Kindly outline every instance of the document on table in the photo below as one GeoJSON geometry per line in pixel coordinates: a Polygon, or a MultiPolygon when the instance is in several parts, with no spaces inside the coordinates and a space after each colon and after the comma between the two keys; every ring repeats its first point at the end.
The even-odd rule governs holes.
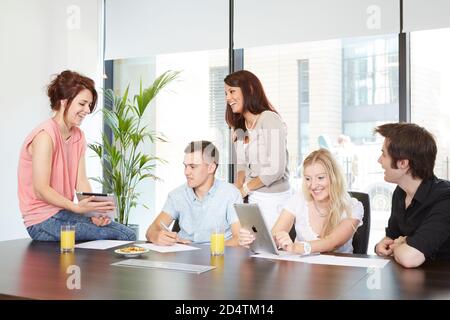
{"type": "Polygon", "coordinates": [[[382,268],[391,261],[389,259],[375,258],[370,258],[348,257],[328,255],[314,255],[310,256],[288,255],[280,256],[272,254],[257,254],[250,256],[253,257],[271,259],[293,261],[315,264],[319,264],[334,265],[342,266],[361,267],[367,268],[369,267],[382,268]]]}
{"type": "Polygon", "coordinates": [[[93,240],[95,241],[90,241],[82,243],[76,244],[75,246],[76,248],[89,249],[94,249],[103,250],[123,245],[128,244],[134,242],[132,241],[109,240],[93,240]]]}
{"type": "Polygon", "coordinates": [[[152,243],[145,243],[143,244],[135,244],[138,246],[147,249],[163,253],[176,252],[182,251],[199,250],[200,248],[182,244],[177,243],[171,246],[162,246],[156,245],[152,243]]]}
{"type": "Polygon", "coordinates": [[[164,261],[155,261],[136,259],[129,259],[118,262],[110,264],[116,266],[131,267],[140,268],[159,269],[163,269],[173,271],[179,271],[199,274],[216,268],[215,266],[203,265],[190,264],[170,262],[164,261]]]}

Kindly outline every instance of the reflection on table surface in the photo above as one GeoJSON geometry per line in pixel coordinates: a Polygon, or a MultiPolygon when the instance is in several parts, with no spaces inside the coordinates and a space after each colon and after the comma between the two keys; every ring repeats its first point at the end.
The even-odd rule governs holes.
{"type": "MultiPolygon", "coordinates": [[[[172,253],[149,252],[138,258],[159,261],[168,261],[216,266],[213,270],[199,274],[153,269],[143,269],[111,266],[111,263],[120,261],[124,258],[114,253],[115,248],[103,250],[76,249],[74,253],[64,254],[59,253],[59,243],[38,242],[27,239],[0,242],[0,253],[3,258],[0,275],[0,297],[18,297],[36,299],[172,299],[180,300],[215,299],[225,300],[234,299],[256,300],[261,299],[289,300],[310,299],[450,299],[450,262],[428,263],[418,269],[405,269],[392,261],[383,269],[308,264],[297,262],[252,258],[246,248],[226,248],[224,256],[211,256],[209,246],[199,246],[201,250],[172,253]]],[[[358,257],[372,257],[359,254],[358,257]]]]}

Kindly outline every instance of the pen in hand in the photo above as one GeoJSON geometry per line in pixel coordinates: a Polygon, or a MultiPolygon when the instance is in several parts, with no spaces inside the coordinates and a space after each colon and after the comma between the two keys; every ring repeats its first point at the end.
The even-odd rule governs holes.
{"type": "MultiPolygon", "coordinates": [[[[164,230],[168,232],[175,233],[176,237],[175,236],[176,242],[177,243],[186,244],[191,242],[192,241],[181,239],[179,238],[177,232],[172,231],[172,230],[161,221],[160,220],[160,225],[163,229],[164,230]]],[[[171,235],[170,237],[172,237],[171,235]]]]}
{"type": "Polygon", "coordinates": [[[160,223],[161,226],[165,231],[172,232],[172,230],[170,230],[168,226],[166,226],[161,220],[160,223]]]}
{"type": "MultiPolygon", "coordinates": [[[[160,224],[163,229],[168,232],[173,232],[172,230],[161,221],[160,220],[160,224]]],[[[178,235],[176,235],[176,243],[185,243],[185,242],[180,240],[178,237],[178,235]]]]}
{"type": "MultiPolygon", "coordinates": [[[[160,226],[163,228],[161,229],[167,232],[171,232],[172,234],[172,230],[170,230],[168,226],[166,226],[164,222],[160,221],[160,226]]],[[[178,242],[178,237],[177,235],[174,237],[170,235],[169,237],[174,239],[176,241],[171,244],[173,244],[177,242],[178,242]]]]}

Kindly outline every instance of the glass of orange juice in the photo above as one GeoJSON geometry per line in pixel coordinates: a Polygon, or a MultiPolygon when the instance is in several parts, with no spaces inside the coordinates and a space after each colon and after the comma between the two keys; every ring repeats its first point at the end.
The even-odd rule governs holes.
{"type": "Polygon", "coordinates": [[[75,248],[75,226],[73,225],[63,225],[61,226],[60,237],[60,251],[63,253],[67,253],[74,252],[75,248]]]}
{"type": "Polygon", "coordinates": [[[211,232],[210,246],[211,250],[211,255],[217,255],[219,256],[224,254],[225,245],[224,228],[220,226],[216,226],[211,232]]]}

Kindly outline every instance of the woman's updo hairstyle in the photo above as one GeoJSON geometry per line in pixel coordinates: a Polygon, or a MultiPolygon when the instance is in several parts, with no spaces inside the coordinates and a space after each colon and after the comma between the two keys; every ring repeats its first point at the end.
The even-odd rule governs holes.
{"type": "Polygon", "coordinates": [[[52,110],[57,111],[60,109],[61,104],[61,100],[67,99],[67,106],[69,106],[73,100],[81,91],[85,89],[89,90],[92,94],[93,100],[90,106],[89,105],[91,113],[95,108],[97,101],[97,93],[95,89],[95,84],[93,80],[78,73],[70,70],[65,70],[55,77],[49,85],[48,87],[47,94],[50,99],[51,107],[52,110]]]}

